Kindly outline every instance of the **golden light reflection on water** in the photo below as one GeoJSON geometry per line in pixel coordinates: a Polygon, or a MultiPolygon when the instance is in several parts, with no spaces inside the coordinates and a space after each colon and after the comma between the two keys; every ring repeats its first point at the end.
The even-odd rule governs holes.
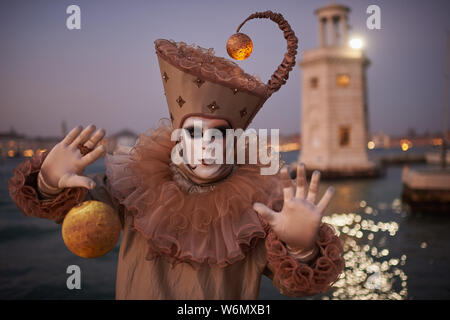
{"type": "Polygon", "coordinates": [[[378,215],[378,210],[392,209],[394,213],[402,214],[401,201],[396,198],[391,204],[383,203],[374,208],[364,201],[360,202],[361,213],[335,213],[329,216],[324,216],[323,221],[334,226],[343,242],[344,252],[343,256],[346,263],[346,268],[340,278],[334,285],[330,295],[322,297],[322,299],[390,299],[399,300],[407,298],[407,276],[403,269],[407,259],[406,255],[394,258],[386,244],[387,237],[395,237],[400,226],[394,221],[375,221],[372,217],[378,215]]]}

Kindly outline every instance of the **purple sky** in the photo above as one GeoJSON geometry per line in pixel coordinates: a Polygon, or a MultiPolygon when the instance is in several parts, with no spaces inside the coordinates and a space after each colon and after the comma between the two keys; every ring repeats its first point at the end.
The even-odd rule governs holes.
{"type": "MultiPolygon", "coordinates": [[[[59,135],[62,120],[66,121],[69,129],[79,124],[86,125],[93,123],[111,133],[127,127],[139,133],[156,125],[158,120],[168,114],[153,43],[158,38],[172,39],[215,49],[216,55],[227,57],[225,45],[228,38],[248,15],[256,11],[270,10],[282,13],[289,22],[299,38],[300,55],[302,50],[313,48],[318,45],[317,22],[313,11],[329,1],[272,0],[232,1],[205,0],[151,1],[68,1],[62,0],[42,1],[1,0],[0,5],[0,131],[7,131],[11,127],[29,135],[59,135]],[[66,7],[71,4],[78,4],[81,8],[82,30],[70,31],[66,28],[66,7]]],[[[372,63],[368,70],[370,128],[372,132],[382,130],[391,134],[401,134],[414,127],[418,133],[441,131],[443,120],[442,113],[444,85],[445,32],[450,29],[450,0],[418,1],[343,0],[335,2],[351,6],[350,22],[353,32],[363,37],[366,43],[366,52],[372,63]],[[372,3],[381,6],[381,30],[371,31],[366,28],[366,7],[372,3]]],[[[291,73],[289,82],[270,98],[250,126],[257,128],[280,128],[283,135],[300,131],[300,69],[298,65],[291,73]]],[[[255,45],[251,58],[239,63],[246,72],[259,75],[265,82],[281,61],[285,50],[285,43],[281,32],[274,23],[266,20],[254,20],[247,23],[241,31],[250,35],[255,45]]]]}

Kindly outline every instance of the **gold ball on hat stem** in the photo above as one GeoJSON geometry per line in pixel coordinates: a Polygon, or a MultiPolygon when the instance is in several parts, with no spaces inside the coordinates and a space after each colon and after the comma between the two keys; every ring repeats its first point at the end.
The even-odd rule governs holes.
{"type": "Polygon", "coordinates": [[[243,60],[247,58],[251,55],[253,49],[253,45],[252,41],[248,35],[241,33],[236,33],[229,38],[226,45],[228,54],[235,60],[243,60]]]}

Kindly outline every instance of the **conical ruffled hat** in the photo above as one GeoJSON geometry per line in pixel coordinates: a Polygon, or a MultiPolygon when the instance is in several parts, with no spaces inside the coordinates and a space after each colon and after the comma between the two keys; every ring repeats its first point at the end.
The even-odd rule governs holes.
{"type": "Polygon", "coordinates": [[[216,57],[212,49],[208,50],[199,47],[189,46],[182,42],[177,43],[173,41],[159,39],[155,41],[155,46],[160,68],[162,80],[172,122],[174,128],[181,127],[185,119],[191,116],[196,116],[220,118],[227,120],[233,129],[246,129],[254,117],[268,98],[286,82],[289,73],[295,65],[295,56],[297,52],[297,39],[291,27],[281,14],[266,11],[252,14],[238,27],[237,33],[246,21],[256,18],[263,18],[270,19],[278,24],[287,42],[287,51],[282,62],[270,79],[267,84],[246,73],[233,61],[220,57],[216,57]]]}

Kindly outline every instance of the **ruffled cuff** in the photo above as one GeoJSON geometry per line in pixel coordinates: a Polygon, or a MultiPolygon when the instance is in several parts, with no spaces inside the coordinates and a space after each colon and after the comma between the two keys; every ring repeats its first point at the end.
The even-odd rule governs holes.
{"type": "Polygon", "coordinates": [[[48,152],[44,152],[24,161],[13,170],[14,176],[8,180],[8,187],[10,195],[12,199],[18,207],[25,215],[53,220],[60,224],[68,211],[73,207],[84,200],[88,190],[84,188],[66,188],[54,198],[42,200],[39,195],[37,187],[37,177],[42,164],[48,152]]]}
{"type": "Polygon", "coordinates": [[[278,238],[271,229],[266,239],[267,260],[269,268],[273,273],[273,283],[280,291],[284,295],[292,297],[297,297],[313,295],[327,291],[335,281],[337,281],[344,268],[345,264],[342,254],[343,250],[341,242],[330,225],[324,223],[320,226],[318,239],[316,243],[320,249],[317,259],[309,264],[301,263],[289,254],[286,247],[278,238]]]}

